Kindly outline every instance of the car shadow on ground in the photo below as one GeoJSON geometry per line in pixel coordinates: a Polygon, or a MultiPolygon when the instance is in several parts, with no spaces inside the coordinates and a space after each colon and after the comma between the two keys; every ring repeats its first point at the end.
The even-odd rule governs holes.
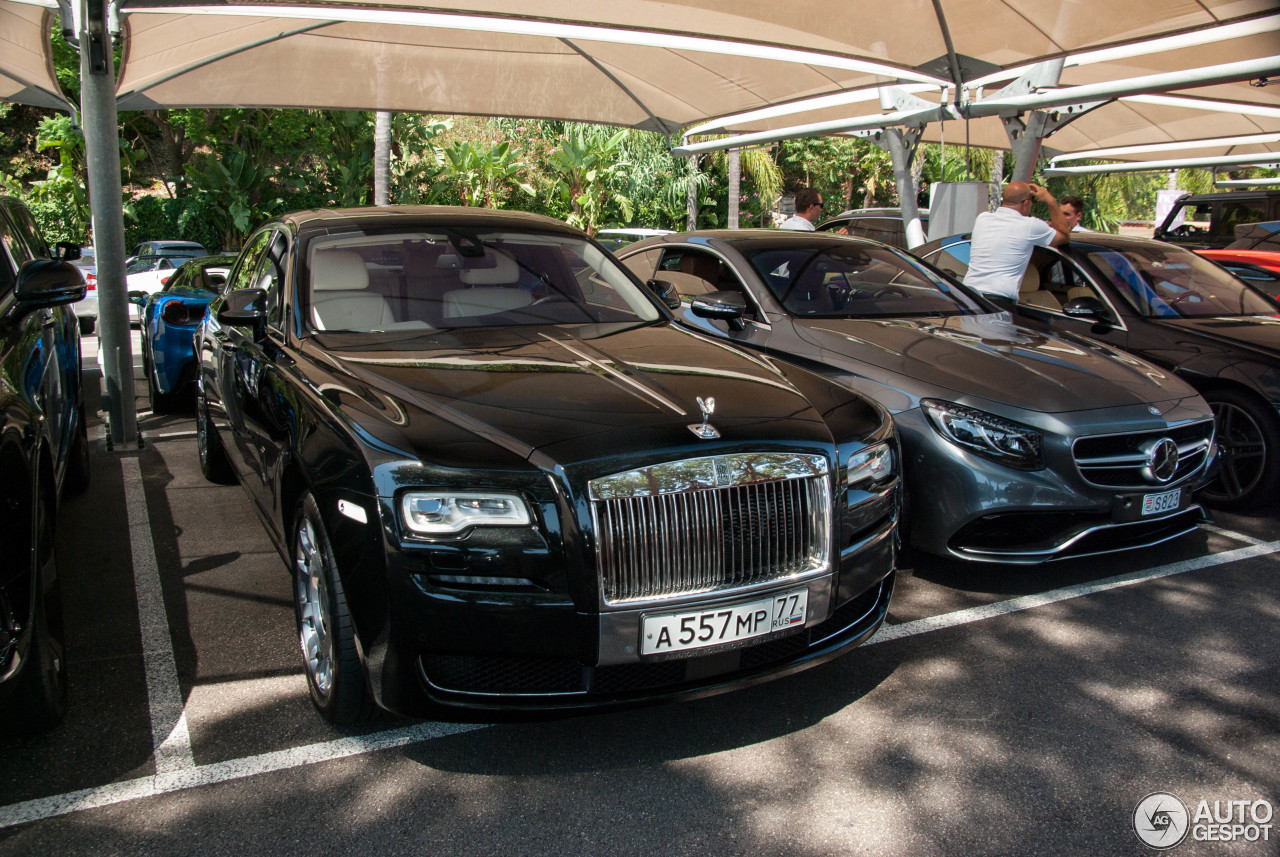
{"type": "Polygon", "coordinates": [[[1197,530],[1160,545],[1142,549],[1095,556],[1060,560],[1038,565],[969,562],[930,555],[911,549],[904,551],[901,565],[915,577],[938,585],[963,592],[1013,596],[1035,593],[1099,580],[1138,569],[1154,567],[1208,553],[1216,547],[1221,549],[1229,545],[1211,545],[1211,534],[1203,530],[1197,530]]]}

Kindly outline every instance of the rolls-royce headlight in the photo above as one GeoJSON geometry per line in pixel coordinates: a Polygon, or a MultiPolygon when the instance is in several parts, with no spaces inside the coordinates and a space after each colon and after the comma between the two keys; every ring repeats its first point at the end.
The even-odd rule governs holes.
{"type": "Polygon", "coordinates": [[[986,412],[943,401],[927,399],[922,401],[922,405],[934,428],[952,443],[977,454],[1008,466],[1026,470],[1036,470],[1044,467],[1042,454],[1043,438],[1038,431],[986,412]]]}
{"type": "Polygon", "coordinates": [[[889,443],[880,443],[869,447],[854,455],[849,460],[847,470],[847,484],[849,488],[867,487],[891,477],[894,472],[893,449],[889,443]]]}
{"type": "Polygon", "coordinates": [[[413,533],[423,535],[452,535],[474,526],[521,526],[531,524],[532,517],[523,499],[517,495],[497,492],[466,492],[416,491],[407,493],[401,499],[402,518],[407,529],[413,533]]]}

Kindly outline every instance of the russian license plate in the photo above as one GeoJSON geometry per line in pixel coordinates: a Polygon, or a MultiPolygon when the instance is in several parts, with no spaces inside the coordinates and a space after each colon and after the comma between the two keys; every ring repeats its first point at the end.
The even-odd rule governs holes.
{"type": "Polygon", "coordinates": [[[663,654],[707,647],[721,646],[803,625],[807,612],[807,587],[755,600],[711,609],[681,612],[643,617],[641,632],[641,655],[663,654]]]}
{"type": "Polygon", "coordinates": [[[1146,516],[1178,509],[1180,502],[1180,488],[1165,492],[1144,495],[1141,508],[1141,515],[1146,516]]]}

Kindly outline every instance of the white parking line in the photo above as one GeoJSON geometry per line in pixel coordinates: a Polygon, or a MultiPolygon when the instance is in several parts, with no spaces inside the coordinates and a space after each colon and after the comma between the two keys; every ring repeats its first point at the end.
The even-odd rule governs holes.
{"type": "Polygon", "coordinates": [[[412,744],[432,739],[489,727],[485,724],[447,724],[426,722],[363,736],[351,737],[169,772],[0,807],[0,828],[36,821],[56,816],[248,777],[412,744]]]}
{"type": "Polygon", "coordinates": [[[169,626],[147,508],[139,460],[135,457],[121,458],[121,463],[137,601],[157,775],[194,769],[194,762],[169,626]]]}
{"type": "Polygon", "coordinates": [[[168,439],[191,438],[196,437],[198,431],[194,430],[159,433],[146,433],[144,436],[149,439],[155,440],[160,439],[168,439]]]}
{"type": "Polygon", "coordinates": [[[1264,544],[1266,540],[1228,530],[1206,523],[1200,524],[1201,529],[1229,538],[1249,544],[1264,544]]]}
{"type": "MultiPolygon", "coordinates": [[[[425,722],[362,736],[346,738],[204,765],[194,764],[174,663],[172,644],[163,604],[137,458],[126,458],[124,475],[141,621],[143,625],[144,659],[152,714],[153,736],[157,741],[155,775],[0,807],[0,828],[169,793],[394,748],[484,728],[490,725],[425,722]],[[175,698],[179,713],[174,719],[175,698]]],[[[1080,584],[895,625],[884,625],[865,645],[872,645],[992,618],[1040,606],[1183,573],[1280,552],[1280,541],[1271,541],[1084,584],[1080,584]]],[[[1257,541],[1241,534],[1214,530],[1243,541],[1257,541]]]]}
{"type": "Polygon", "coordinates": [[[1280,541],[1262,543],[1117,576],[1100,581],[1070,586],[893,625],[883,625],[865,645],[871,645],[997,617],[1032,608],[1148,581],[1246,559],[1280,553],[1280,541]]]}

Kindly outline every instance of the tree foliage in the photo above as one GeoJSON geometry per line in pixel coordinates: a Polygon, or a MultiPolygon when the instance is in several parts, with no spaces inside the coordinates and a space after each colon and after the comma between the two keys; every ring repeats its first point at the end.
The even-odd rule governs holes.
{"type": "Polygon", "coordinates": [[[520,179],[525,170],[525,164],[519,160],[521,152],[506,141],[485,146],[456,140],[443,150],[448,169],[461,186],[463,205],[499,208],[515,189],[531,197],[535,192],[532,186],[520,179]]]}
{"type": "Polygon", "coordinates": [[[592,235],[609,219],[630,221],[634,207],[625,193],[625,175],[631,164],[624,159],[622,143],[628,131],[616,131],[598,126],[576,125],[569,130],[560,147],[550,154],[549,164],[554,173],[553,186],[562,203],[568,207],[567,221],[592,235]]]}
{"type": "Polygon", "coordinates": [[[244,152],[233,151],[221,158],[210,155],[204,156],[188,167],[187,174],[192,186],[191,202],[182,212],[177,225],[183,235],[190,234],[197,224],[203,224],[217,235],[222,248],[238,247],[251,229],[261,220],[273,213],[282,200],[270,197],[272,175],[269,169],[253,162],[244,152]]]}

